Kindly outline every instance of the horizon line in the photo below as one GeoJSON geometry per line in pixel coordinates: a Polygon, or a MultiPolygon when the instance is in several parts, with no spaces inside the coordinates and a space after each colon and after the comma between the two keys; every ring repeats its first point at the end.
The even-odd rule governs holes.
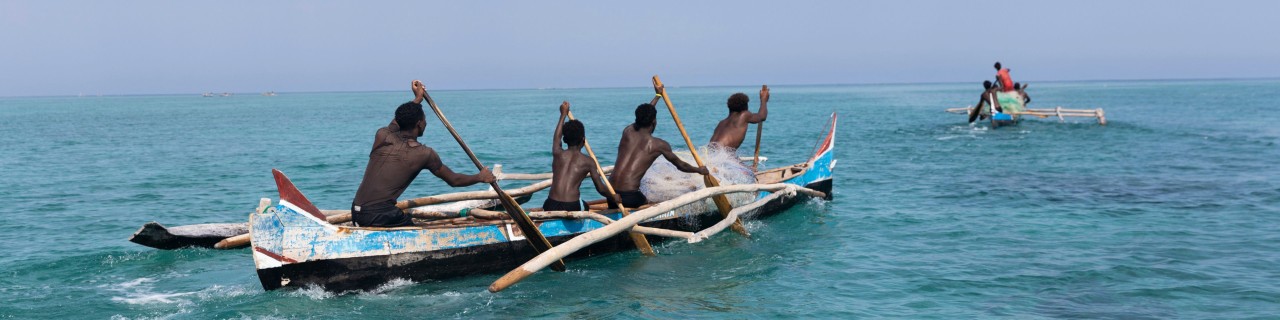
{"type": "MultiPolygon", "coordinates": [[[[1220,81],[1243,80],[1280,80],[1280,76],[1270,76],[1266,77],[1236,77],[1214,78],[1141,78],[1119,79],[1087,79],[1065,80],[1033,80],[1024,82],[1031,83],[1069,83],[1092,82],[1136,82],[1159,81],[1220,81]]],[[[0,99],[15,98],[55,98],[78,97],[124,97],[147,96],[172,96],[201,95],[208,92],[190,92],[188,93],[140,93],[118,94],[96,94],[34,95],[0,96],[0,99]]],[[[852,83],[795,83],[770,85],[783,87],[792,86],[868,86],[891,85],[921,85],[954,84],[968,83],[970,81],[940,81],[938,82],[874,82],[852,83]]],[[[627,86],[623,87],[555,87],[533,88],[484,88],[444,89],[430,90],[436,92],[475,91],[509,91],[532,90],[584,90],[617,89],[650,88],[639,86],[627,86]]],[[[275,91],[253,92],[234,92],[226,91],[221,93],[260,95],[267,92],[279,94],[336,93],[364,93],[397,92],[401,90],[365,90],[363,91],[275,91]]],[[[754,84],[721,84],[712,85],[670,86],[674,88],[710,88],[725,87],[754,86],[754,84]]]]}

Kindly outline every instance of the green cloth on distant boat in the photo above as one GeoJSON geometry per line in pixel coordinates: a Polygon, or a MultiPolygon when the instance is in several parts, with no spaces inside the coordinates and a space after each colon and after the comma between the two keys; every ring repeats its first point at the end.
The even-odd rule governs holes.
{"type": "Polygon", "coordinates": [[[1024,99],[1022,95],[1014,91],[1001,91],[996,93],[996,98],[1004,113],[1023,112],[1025,111],[1024,99]]]}

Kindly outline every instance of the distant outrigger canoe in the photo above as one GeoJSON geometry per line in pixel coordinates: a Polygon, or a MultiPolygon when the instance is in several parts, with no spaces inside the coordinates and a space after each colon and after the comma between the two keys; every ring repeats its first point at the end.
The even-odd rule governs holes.
{"type": "MultiPolygon", "coordinates": [[[[432,221],[415,227],[385,228],[341,226],[328,223],[320,213],[282,173],[274,171],[281,199],[276,206],[250,215],[251,250],[258,276],[264,289],[271,290],[286,287],[318,286],[332,292],[374,288],[394,279],[421,281],[504,271],[518,266],[537,254],[510,219],[492,214],[480,217],[463,213],[457,218],[432,221]]],[[[828,200],[832,198],[832,169],[835,163],[833,152],[836,118],[833,113],[830,126],[816,152],[806,162],[756,173],[759,184],[787,185],[788,192],[760,192],[751,212],[755,217],[766,217],[781,212],[805,199],[817,196],[828,200]],[[794,192],[802,187],[809,193],[794,192]]],[[[555,245],[606,225],[598,220],[615,222],[623,217],[615,210],[607,210],[601,199],[592,203],[591,209],[597,218],[538,218],[538,212],[532,212],[539,230],[555,245]]],[[[633,232],[643,227],[669,229],[668,233],[692,236],[697,231],[714,225],[723,218],[716,211],[692,212],[691,206],[683,206],[642,222],[633,232]]],[[[610,252],[634,249],[634,242],[625,234],[619,234],[595,243],[569,257],[578,258],[610,252]]],[[[631,215],[641,215],[644,209],[662,205],[658,203],[645,206],[631,215]]],[[[663,239],[649,235],[651,242],[663,239]]],[[[668,202],[679,203],[682,197],[668,202]]]]}
{"type": "MultiPolygon", "coordinates": [[[[1041,118],[1056,116],[1061,121],[1065,121],[1065,117],[1086,117],[1097,118],[1101,126],[1106,124],[1104,109],[1065,109],[1060,106],[1052,109],[1030,109],[1026,107],[1023,95],[1015,91],[998,91],[994,94],[1002,110],[996,110],[991,104],[984,104],[977,109],[980,115],[990,119],[992,128],[1015,125],[1019,122],[1021,116],[1035,116],[1041,118]]],[[[945,112],[969,115],[975,110],[969,106],[964,108],[950,108],[945,112]]]]}

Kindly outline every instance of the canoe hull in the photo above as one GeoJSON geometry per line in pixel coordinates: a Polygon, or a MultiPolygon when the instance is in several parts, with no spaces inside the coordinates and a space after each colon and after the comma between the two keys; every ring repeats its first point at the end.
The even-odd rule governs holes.
{"type": "MultiPolygon", "coordinates": [[[[509,271],[537,255],[536,251],[525,241],[510,241],[500,243],[422,252],[410,252],[387,255],[320,260],[288,264],[273,268],[258,269],[257,273],[264,289],[271,290],[288,287],[318,286],[328,291],[369,290],[396,279],[403,279],[418,282],[509,271]]],[[[627,234],[621,234],[592,245],[571,255],[568,259],[572,260],[608,253],[635,250],[634,243],[627,234]]],[[[698,214],[696,225],[683,218],[655,221],[641,224],[646,226],[694,232],[711,226],[722,219],[717,212],[698,214]]],[[[779,213],[807,199],[803,196],[778,198],[762,207],[756,217],[763,218],[779,213]]],[[[829,179],[811,184],[806,187],[830,194],[832,185],[829,179]]],[[[547,237],[555,245],[570,240],[575,234],[547,237]]],[[[664,237],[646,236],[652,244],[671,239],[664,237]]]]}
{"type": "MultiPolygon", "coordinates": [[[[358,228],[328,224],[313,206],[282,173],[274,171],[281,196],[279,204],[272,209],[250,215],[251,249],[258,275],[264,289],[271,290],[286,287],[318,286],[329,291],[371,289],[395,279],[418,281],[433,280],[510,270],[537,255],[511,221],[461,218],[423,227],[395,228],[358,228]]],[[[756,173],[760,183],[784,183],[811,188],[825,193],[827,199],[831,199],[836,117],[833,113],[825,138],[808,162],[756,173]]],[[[645,226],[686,231],[700,231],[723,219],[712,207],[687,205],[659,215],[641,224],[645,226]]],[[[602,223],[593,220],[553,219],[536,221],[538,229],[555,245],[584,233],[604,227],[602,223]]],[[[629,236],[620,234],[578,251],[568,258],[578,258],[635,248],[629,236]]],[[[802,193],[777,198],[742,216],[761,218],[777,214],[811,197],[802,193]]],[[[603,212],[610,219],[621,219],[620,212],[603,212]]],[[[650,236],[651,243],[668,239],[650,236]]],[[[766,196],[768,192],[759,192],[756,199],[766,196]]]]}

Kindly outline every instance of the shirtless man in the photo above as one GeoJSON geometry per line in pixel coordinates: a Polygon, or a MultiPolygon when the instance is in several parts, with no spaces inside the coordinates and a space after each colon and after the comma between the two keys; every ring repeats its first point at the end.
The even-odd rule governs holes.
{"type": "Polygon", "coordinates": [[[398,198],[424,168],[453,187],[467,186],[482,182],[489,183],[495,181],[494,175],[486,168],[475,175],[465,175],[453,172],[450,168],[443,164],[435,151],[417,141],[423,134],[426,125],[424,112],[421,104],[425,94],[425,87],[419,80],[413,80],[412,87],[415,97],[413,101],[400,105],[395,112],[395,119],[386,127],[378,129],[363,179],[352,202],[352,220],[359,227],[400,227],[414,225],[410,216],[395,206],[398,198]]]}
{"type": "MultiPolygon", "coordinates": [[[[999,105],[998,99],[995,99],[995,92],[999,89],[995,87],[991,81],[984,81],[983,85],[985,89],[980,99],[979,103],[976,104],[969,114],[969,123],[971,123],[978,119],[983,110],[981,109],[987,105],[994,106],[996,111],[1001,111],[1002,109],[999,105]]],[[[982,118],[985,119],[987,115],[983,115],[982,118]]]]}
{"type": "Polygon", "coordinates": [[[719,122],[710,141],[710,145],[736,152],[744,139],[749,125],[766,121],[768,112],[767,105],[769,98],[769,89],[763,85],[760,94],[760,105],[758,113],[752,113],[748,109],[749,98],[743,93],[736,93],[730,96],[727,102],[729,115],[719,122]]]}
{"type": "MultiPolygon", "coordinates": [[[[680,171],[705,175],[709,174],[705,167],[696,167],[683,161],[672,151],[670,146],[667,142],[652,135],[656,127],[656,110],[653,104],[646,103],[638,106],[635,111],[635,122],[623,129],[614,170],[609,179],[624,206],[631,208],[638,207],[649,202],[639,190],[641,181],[647,171],[660,155],[673,164],[680,171]]],[[[606,195],[609,200],[609,208],[617,208],[617,203],[606,195]]]]}
{"type": "Polygon", "coordinates": [[[581,152],[585,142],[585,136],[583,124],[577,120],[565,121],[569,112],[569,103],[564,101],[560,107],[560,117],[553,135],[552,183],[549,196],[543,205],[543,211],[581,211],[587,207],[580,201],[580,189],[583,179],[589,175],[595,185],[598,192],[602,194],[608,194],[607,189],[603,184],[594,162],[591,158],[581,152]],[[561,140],[569,147],[562,148],[561,140]]]}

